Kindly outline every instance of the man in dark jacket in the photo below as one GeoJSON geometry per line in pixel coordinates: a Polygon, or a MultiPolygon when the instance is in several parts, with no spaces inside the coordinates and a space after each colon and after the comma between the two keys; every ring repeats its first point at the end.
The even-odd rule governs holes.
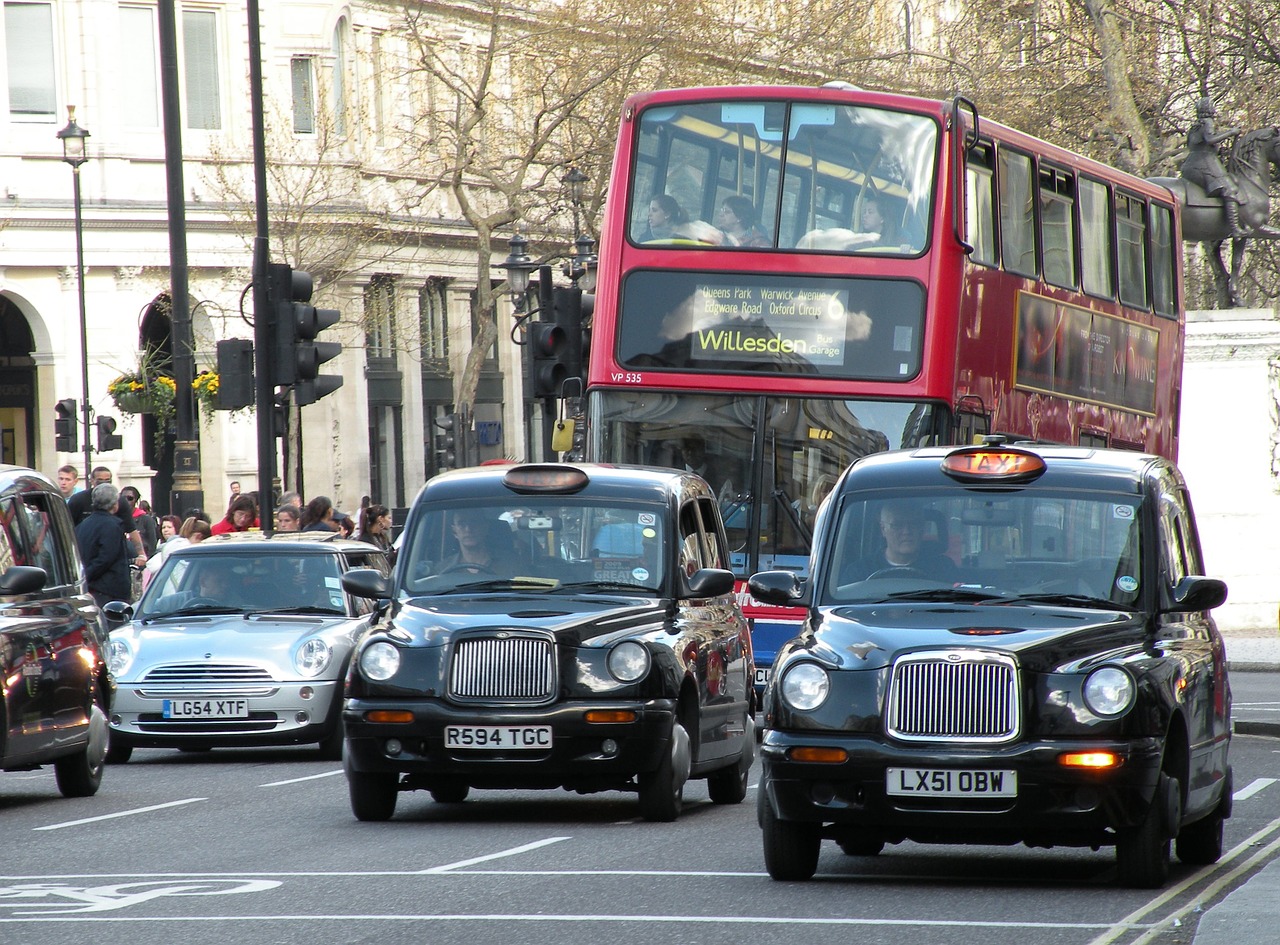
{"type": "Polygon", "coordinates": [[[114,600],[130,601],[131,585],[129,566],[131,555],[121,523],[116,514],[119,506],[119,493],[114,485],[104,483],[93,487],[90,514],[76,526],[75,533],[85,571],[89,590],[98,606],[114,600]]]}

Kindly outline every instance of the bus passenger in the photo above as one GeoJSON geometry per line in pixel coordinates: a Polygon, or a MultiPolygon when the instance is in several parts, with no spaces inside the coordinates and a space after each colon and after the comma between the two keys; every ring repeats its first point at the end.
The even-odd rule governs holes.
{"type": "Polygon", "coordinates": [[[755,208],[749,199],[740,195],[730,195],[724,199],[717,214],[716,223],[728,238],[727,244],[751,247],[766,247],[771,245],[771,240],[758,225],[755,208]]]}
{"type": "Polygon", "coordinates": [[[674,238],[676,227],[688,222],[687,215],[676,200],[668,194],[661,193],[654,196],[650,201],[647,218],[647,229],[641,234],[640,241],[662,240],[674,238]]]}

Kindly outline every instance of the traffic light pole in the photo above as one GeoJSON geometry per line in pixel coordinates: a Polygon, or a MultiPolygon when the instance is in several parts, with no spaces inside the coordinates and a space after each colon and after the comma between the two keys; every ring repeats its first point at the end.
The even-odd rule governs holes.
{"type": "Polygon", "coordinates": [[[256,409],[257,425],[259,519],[263,531],[270,533],[274,528],[274,491],[276,464],[274,380],[272,374],[275,314],[268,298],[269,233],[268,226],[268,202],[265,148],[265,124],[263,110],[263,85],[258,0],[248,0],[247,8],[252,122],[252,138],[257,224],[253,260],[253,286],[256,409]]]}

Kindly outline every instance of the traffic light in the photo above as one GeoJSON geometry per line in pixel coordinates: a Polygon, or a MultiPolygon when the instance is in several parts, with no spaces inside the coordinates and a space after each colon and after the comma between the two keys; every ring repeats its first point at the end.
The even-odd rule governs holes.
{"type": "Polygon", "coordinates": [[[122,437],[114,432],[117,426],[117,420],[111,416],[100,416],[95,419],[97,446],[97,452],[108,452],[122,449],[122,437]]]}
{"type": "Polygon", "coordinates": [[[469,434],[465,412],[448,413],[435,423],[439,430],[436,435],[435,449],[438,469],[445,470],[470,466],[469,434]]]}
{"type": "Polygon", "coordinates": [[[558,397],[563,383],[568,376],[568,370],[565,362],[569,341],[562,326],[553,321],[542,320],[530,323],[528,339],[532,354],[532,373],[533,395],[537,397],[558,397]]]}
{"type": "Polygon", "coordinates": [[[78,452],[77,417],[77,400],[69,398],[58,400],[55,409],[55,446],[57,451],[64,452],[78,452]]]}
{"type": "Polygon", "coordinates": [[[294,402],[300,406],[312,403],[341,387],[344,379],[336,375],[320,375],[320,366],[338,356],[343,349],[340,343],[315,340],[319,332],[339,322],[340,314],[337,310],[318,308],[310,304],[314,281],[309,273],[281,264],[270,264],[268,274],[268,300],[275,319],[272,367],[272,386],[293,387],[294,402]]]}
{"type": "Polygon", "coordinates": [[[553,290],[553,306],[554,320],[564,331],[566,342],[565,348],[561,359],[568,377],[582,377],[584,373],[583,329],[584,301],[593,299],[576,286],[555,286],[553,290]]]}
{"type": "Polygon", "coordinates": [[[218,383],[216,398],[217,410],[234,410],[255,405],[254,354],[252,341],[244,339],[230,339],[216,342],[218,383]]]}

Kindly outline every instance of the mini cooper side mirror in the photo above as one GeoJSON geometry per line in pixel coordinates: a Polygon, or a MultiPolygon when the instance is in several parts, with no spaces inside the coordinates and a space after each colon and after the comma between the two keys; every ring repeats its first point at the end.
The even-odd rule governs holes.
{"type": "Polygon", "coordinates": [[[123,601],[111,601],[102,606],[103,613],[110,624],[124,624],[133,618],[133,608],[130,603],[123,601]]]}
{"type": "Polygon", "coordinates": [[[390,581],[378,570],[371,568],[357,568],[346,572],[342,575],[341,582],[343,589],[354,596],[375,600],[390,597],[390,581]]]}
{"type": "Polygon", "coordinates": [[[1226,601],[1228,589],[1226,583],[1222,580],[1196,575],[1190,575],[1181,579],[1173,589],[1173,605],[1170,610],[1176,612],[1193,612],[1206,611],[1217,607],[1226,601]]]}
{"type": "Polygon", "coordinates": [[[804,583],[802,578],[794,572],[786,570],[772,570],[758,573],[751,576],[748,582],[748,588],[753,597],[760,602],[783,606],[796,606],[804,595],[804,583]]]}

